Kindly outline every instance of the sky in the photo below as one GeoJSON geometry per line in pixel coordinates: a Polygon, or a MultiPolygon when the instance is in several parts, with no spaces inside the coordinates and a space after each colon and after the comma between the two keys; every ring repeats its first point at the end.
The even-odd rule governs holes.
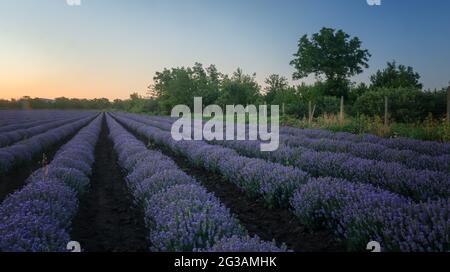
{"type": "MultiPolygon", "coordinates": [[[[156,72],[170,67],[191,66],[197,61],[206,65],[215,64],[223,73],[231,73],[239,67],[247,73],[256,73],[258,82],[263,85],[265,78],[274,72],[291,79],[294,71],[289,63],[297,49],[297,42],[302,35],[318,32],[322,27],[341,29],[353,36],[358,36],[372,55],[369,62],[370,68],[351,79],[357,82],[368,82],[370,75],[386,66],[386,62],[393,60],[412,67],[421,74],[425,88],[441,88],[447,86],[450,80],[450,0],[381,0],[381,6],[369,6],[366,0],[195,0],[81,0],[81,6],[69,6],[65,0],[0,0],[0,98],[19,98],[23,96],[51,98],[59,97],[94,98],[125,99],[134,91],[144,95],[156,72]]],[[[302,80],[310,84],[314,81],[313,77],[302,80]]],[[[302,81],[291,81],[296,85],[302,81]]]]}

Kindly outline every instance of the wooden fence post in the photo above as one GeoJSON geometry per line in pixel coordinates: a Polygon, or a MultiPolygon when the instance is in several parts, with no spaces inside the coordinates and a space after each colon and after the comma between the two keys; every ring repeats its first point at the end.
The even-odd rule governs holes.
{"type": "Polygon", "coordinates": [[[384,120],[384,124],[387,128],[389,124],[389,116],[388,118],[389,111],[388,106],[389,106],[388,102],[388,98],[389,97],[385,96],[385,105],[384,120]]]}
{"type": "Polygon", "coordinates": [[[339,117],[341,125],[344,124],[344,98],[345,97],[341,96],[340,109],[340,119],[339,117]]]}
{"type": "Polygon", "coordinates": [[[308,125],[311,126],[312,119],[311,114],[312,116],[312,103],[313,102],[309,101],[308,106],[308,125]]]}
{"type": "Polygon", "coordinates": [[[315,103],[313,107],[311,100],[310,102],[309,100],[308,109],[308,121],[309,127],[310,125],[311,127],[313,120],[315,114],[316,107],[315,103]]]}
{"type": "Polygon", "coordinates": [[[450,85],[447,90],[448,93],[447,98],[447,123],[450,124],[450,85]]]}

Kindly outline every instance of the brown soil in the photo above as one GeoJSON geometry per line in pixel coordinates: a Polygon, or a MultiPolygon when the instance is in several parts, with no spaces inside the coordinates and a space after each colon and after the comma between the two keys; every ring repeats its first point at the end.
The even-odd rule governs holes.
{"type": "Polygon", "coordinates": [[[80,242],[83,251],[90,252],[142,252],[149,251],[150,246],[146,237],[147,233],[143,220],[143,213],[133,204],[132,199],[125,182],[120,167],[117,163],[117,156],[114,151],[112,141],[108,138],[109,130],[104,119],[101,135],[95,150],[95,162],[91,179],[91,189],[81,201],[78,213],[73,222],[71,236],[73,240],[80,242]]]}

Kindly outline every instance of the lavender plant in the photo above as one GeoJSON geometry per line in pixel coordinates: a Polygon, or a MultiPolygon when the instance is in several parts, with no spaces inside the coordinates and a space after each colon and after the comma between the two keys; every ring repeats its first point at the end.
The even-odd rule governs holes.
{"type": "Polygon", "coordinates": [[[78,155],[82,154],[87,158],[93,156],[96,143],[101,129],[103,115],[98,117],[78,133],[74,138],[61,148],[61,152],[56,155],[51,163],[32,174],[28,180],[28,184],[8,197],[0,206],[0,251],[13,252],[66,252],[66,245],[70,241],[69,232],[71,221],[75,214],[78,207],[78,197],[88,189],[89,179],[87,175],[93,162],[84,164],[77,170],[76,165],[71,168],[60,167],[62,163],[66,163],[68,158],[73,158],[71,154],[78,155]],[[75,149],[76,146],[84,146],[80,149],[75,149]]]}
{"type": "Polygon", "coordinates": [[[443,200],[420,203],[415,203],[408,199],[366,184],[357,184],[343,180],[328,178],[320,178],[312,181],[298,189],[292,198],[291,203],[294,212],[299,219],[308,226],[315,229],[324,227],[334,231],[339,238],[344,241],[350,250],[357,250],[363,248],[367,241],[381,241],[384,251],[449,251],[449,222],[450,206],[448,200],[443,200]]]}
{"type": "MultiPolygon", "coordinates": [[[[119,162],[128,172],[127,183],[137,203],[145,210],[145,221],[149,232],[148,236],[152,243],[152,251],[193,251],[197,249],[204,250],[212,246],[223,238],[236,236],[241,237],[246,237],[246,232],[238,222],[215,196],[205,190],[197,181],[180,170],[170,159],[159,152],[150,150],[122,127],[112,118],[108,116],[107,120],[110,131],[110,136],[113,142],[119,158],[119,162]],[[130,148],[136,150],[134,154],[124,151],[130,148]]],[[[175,148],[176,144],[166,139],[171,146],[175,148]]],[[[190,147],[178,146],[181,150],[190,147]]],[[[157,140],[162,141],[163,137],[157,140]]]]}

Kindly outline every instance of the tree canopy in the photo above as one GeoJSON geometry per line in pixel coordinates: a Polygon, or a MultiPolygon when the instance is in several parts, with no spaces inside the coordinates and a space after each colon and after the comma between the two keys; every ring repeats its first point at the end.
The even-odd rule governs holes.
{"type": "Polygon", "coordinates": [[[289,85],[287,78],[279,75],[277,74],[271,74],[265,81],[266,85],[265,90],[264,88],[265,94],[266,102],[270,104],[274,101],[278,93],[279,93],[286,89],[289,85]]]}
{"type": "Polygon", "coordinates": [[[378,70],[376,74],[375,74],[370,77],[371,83],[373,88],[411,88],[422,89],[423,85],[419,83],[420,75],[414,71],[412,67],[403,65],[397,65],[395,61],[387,63],[387,67],[383,70],[378,70]]]}
{"type": "Polygon", "coordinates": [[[298,44],[298,50],[294,55],[295,58],[289,63],[297,70],[293,75],[293,80],[301,79],[313,74],[317,77],[325,76],[327,87],[327,95],[340,96],[347,96],[347,91],[349,83],[348,78],[355,75],[362,73],[364,68],[369,68],[368,61],[371,56],[368,50],[361,48],[362,43],[358,37],[353,37],[341,30],[337,30],[330,28],[322,28],[319,33],[314,33],[310,39],[307,35],[302,36],[298,44]]]}
{"type": "Polygon", "coordinates": [[[248,75],[243,73],[242,69],[238,68],[233,74],[230,78],[225,77],[222,83],[222,87],[220,91],[220,96],[217,102],[221,105],[245,105],[258,103],[260,96],[260,87],[255,78],[256,74],[248,75]]]}

